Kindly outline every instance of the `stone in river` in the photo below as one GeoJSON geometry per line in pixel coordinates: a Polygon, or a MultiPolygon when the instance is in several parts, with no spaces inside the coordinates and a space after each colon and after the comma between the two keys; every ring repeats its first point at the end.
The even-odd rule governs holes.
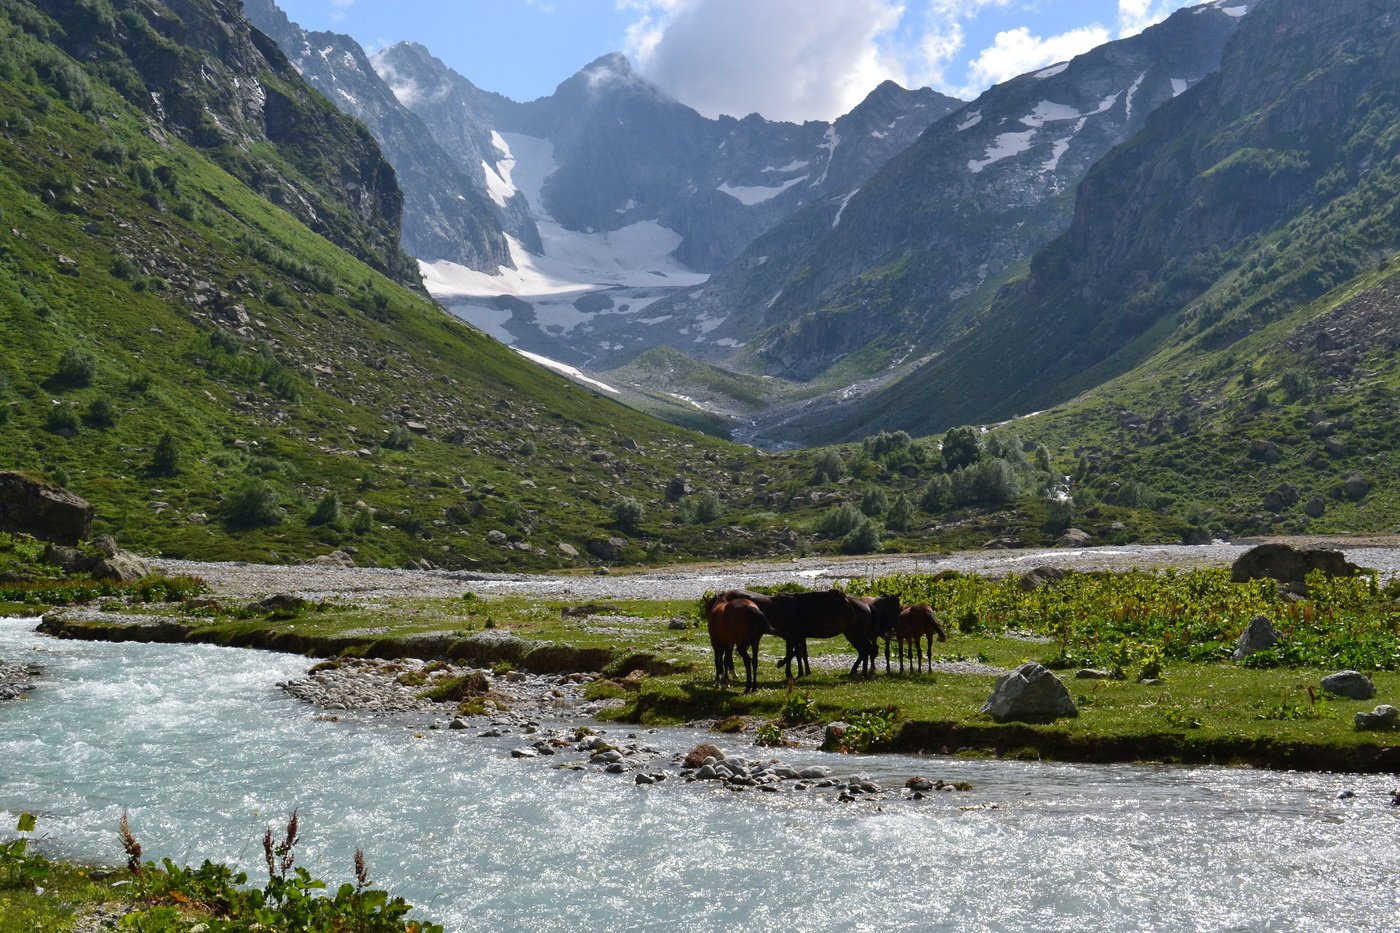
{"type": "Polygon", "coordinates": [[[511,750],[511,756],[514,758],[534,758],[538,757],[538,750],[528,747],[518,747],[511,750]]]}

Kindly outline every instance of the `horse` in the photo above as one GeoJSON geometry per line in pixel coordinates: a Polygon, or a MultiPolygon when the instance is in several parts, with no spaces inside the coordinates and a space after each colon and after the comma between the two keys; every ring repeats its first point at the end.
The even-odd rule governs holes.
{"type": "Polygon", "coordinates": [[[734,673],[733,653],[736,647],[745,665],[745,693],[753,692],[757,687],[758,644],[769,627],[757,605],[751,599],[737,598],[730,600],[714,600],[707,602],[708,631],[715,659],[716,685],[723,689],[728,689],[730,675],[734,673]]]}
{"type": "MultiPolygon", "coordinates": [[[[857,647],[858,659],[851,672],[854,676],[857,667],[863,667],[864,674],[868,677],[874,675],[880,638],[885,638],[887,645],[889,637],[897,627],[902,613],[898,596],[868,597],[847,597],[856,613],[858,622],[856,632],[861,642],[857,647]]],[[[855,646],[857,640],[848,633],[848,638],[855,646]]]]}
{"type": "Polygon", "coordinates": [[[792,679],[792,660],[798,661],[798,677],[811,673],[806,647],[806,638],[827,638],[843,634],[857,651],[857,660],[851,670],[852,675],[863,666],[867,673],[872,673],[878,644],[878,633],[893,627],[898,611],[898,599],[894,597],[883,598],[878,611],[836,590],[766,596],[739,589],[717,594],[716,600],[747,599],[756,604],[767,623],[769,632],[783,638],[786,644],[785,656],[777,665],[786,669],[787,678],[792,679]]]}
{"type": "MultiPolygon", "coordinates": [[[[904,668],[906,642],[911,645],[909,651],[910,661],[914,662],[916,651],[918,656],[916,672],[921,671],[923,662],[923,639],[927,638],[928,648],[929,670],[932,671],[932,646],[934,634],[941,643],[947,640],[947,633],[929,604],[923,603],[903,608],[892,634],[897,643],[901,674],[904,668]]],[[[885,634],[885,649],[886,671],[890,673],[890,634],[885,634]]]]}

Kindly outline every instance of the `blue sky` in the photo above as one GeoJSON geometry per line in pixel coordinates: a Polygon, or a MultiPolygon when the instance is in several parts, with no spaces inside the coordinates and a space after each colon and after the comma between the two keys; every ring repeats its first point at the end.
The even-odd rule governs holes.
{"type": "Polygon", "coordinates": [[[479,86],[523,101],[543,96],[596,56],[624,50],[643,74],[673,96],[708,115],[760,113],[774,119],[829,119],[848,110],[879,82],[889,77],[907,86],[927,85],[968,100],[990,85],[1138,31],[1190,2],[1186,0],[455,0],[277,0],[291,18],[306,28],[348,33],[371,51],[400,40],[415,40],[479,86]]]}

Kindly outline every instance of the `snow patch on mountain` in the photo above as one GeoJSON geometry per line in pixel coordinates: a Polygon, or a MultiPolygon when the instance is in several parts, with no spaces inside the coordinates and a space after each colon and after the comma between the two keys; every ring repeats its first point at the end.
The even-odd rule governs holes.
{"type": "Polygon", "coordinates": [[[834,124],[825,131],[824,142],[817,147],[827,152],[826,163],[822,174],[810,187],[818,187],[825,183],[827,177],[834,158],[834,154],[841,141],[834,124]]]}
{"type": "Polygon", "coordinates": [[[538,354],[515,348],[516,353],[528,360],[577,381],[615,395],[620,394],[617,389],[605,383],[584,374],[580,369],[538,354]]]}
{"type": "Polygon", "coordinates": [[[832,229],[836,229],[839,225],[845,210],[850,201],[859,193],[860,188],[856,188],[851,191],[842,198],[839,207],[832,224],[832,229]]]}
{"type": "Polygon", "coordinates": [[[967,164],[968,170],[974,174],[980,173],[987,167],[995,163],[1027,151],[1031,146],[1036,133],[1035,128],[1024,132],[1000,134],[987,149],[983,160],[970,160],[967,164]]]}
{"type": "Polygon", "coordinates": [[[776,187],[734,186],[726,183],[717,187],[716,190],[733,198],[746,206],[754,206],[773,199],[795,185],[807,179],[809,175],[802,175],[787,181],[776,187]]]}
{"type": "Polygon", "coordinates": [[[1171,78],[1173,97],[1179,96],[1189,88],[1189,83],[1186,79],[1176,78],[1171,78]]]}
{"type": "Polygon", "coordinates": [[[773,173],[784,174],[800,170],[809,166],[812,162],[794,159],[792,162],[785,166],[779,167],[774,166],[765,168],[761,171],[764,173],[773,173]]]}
{"type": "Polygon", "coordinates": [[[1032,75],[1034,79],[1046,79],[1063,73],[1069,67],[1069,62],[1062,62],[1046,68],[1032,75]]]}
{"type": "Polygon", "coordinates": [[[969,115],[967,119],[962,123],[958,124],[956,128],[958,132],[962,132],[979,124],[982,120],[982,115],[980,111],[976,111],[969,115]]]}
{"type": "Polygon", "coordinates": [[[1143,72],[1128,89],[1125,104],[1125,122],[1131,123],[1133,103],[1136,95],[1142,84],[1146,78],[1148,72],[1143,72]]]}

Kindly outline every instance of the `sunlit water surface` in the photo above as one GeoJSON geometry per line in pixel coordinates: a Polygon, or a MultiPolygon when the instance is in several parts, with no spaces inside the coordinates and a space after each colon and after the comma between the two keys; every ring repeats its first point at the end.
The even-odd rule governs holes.
{"type": "MultiPolygon", "coordinates": [[[[51,854],[120,863],[115,828],[124,808],[148,856],[233,861],[253,874],[261,869],[260,834],[298,806],[304,820],[301,863],[335,883],[349,879],[353,849],[363,846],[375,881],[415,903],[449,929],[1036,930],[1392,930],[1399,928],[1400,818],[1389,806],[1390,777],[1151,767],[1108,767],[906,758],[835,759],[811,751],[785,754],[785,761],[828,763],[893,783],[915,774],[974,783],[972,793],[939,794],[920,802],[841,804],[825,792],[733,793],[710,784],[635,786],[629,776],[555,770],[549,760],[510,759],[511,738],[479,739],[475,731],[417,731],[402,722],[351,717],[339,723],[315,721],[312,708],[284,698],[274,684],[303,672],[304,658],[234,649],[62,642],[35,635],[32,621],[0,621],[0,658],[43,664],[46,676],[26,700],[0,705],[0,814],[7,828],[21,809],[38,811],[51,854]]],[[[659,749],[684,749],[701,737],[683,729],[644,736],[659,749]]]]}

